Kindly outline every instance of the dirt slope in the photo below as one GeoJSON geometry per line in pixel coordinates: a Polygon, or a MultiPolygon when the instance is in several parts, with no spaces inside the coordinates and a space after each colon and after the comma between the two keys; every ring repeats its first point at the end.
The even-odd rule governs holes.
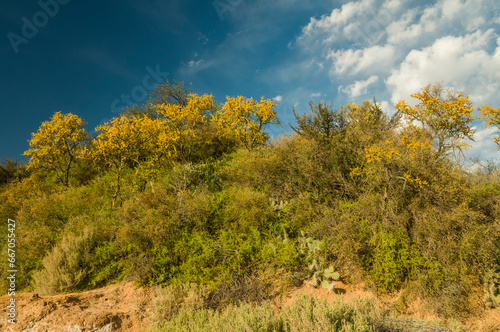
{"type": "Polygon", "coordinates": [[[56,332],[67,331],[139,331],[149,325],[152,312],[151,300],[154,294],[153,289],[137,288],[131,283],[120,283],[103,288],[85,292],[51,296],[41,296],[33,292],[16,294],[16,308],[18,320],[15,325],[8,322],[7,309],[11,297],[7,295],[0,297],[0,331],[36,331],[45,332],[52,331],[56,332]]]}

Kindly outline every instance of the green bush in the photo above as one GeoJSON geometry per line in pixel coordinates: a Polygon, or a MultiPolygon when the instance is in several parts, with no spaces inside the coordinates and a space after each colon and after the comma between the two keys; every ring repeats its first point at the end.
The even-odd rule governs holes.
{"type": "Polygon", "coordinates": [[[33,278],[35,286],[35,290],[44,294],[51,294],[71,291],[79,288],[87,276],[90,259],[90,253],[95,245],[96,239],[95,230],[88,228],[81,235],[69,234],[63,236],[62,240],[43,260],[43,270],[34,273],[33,278]]]}
{"type": "Polygon", "coordinates": [[[409,238],[401,231],[391,231],[379,230],[372,239],[373,251],[371,258],[371,267],[370,272],[375,282],[381,291],[393,291],[399,288],[406,281],[407,281],[418,271],[422,264],[422,258],[415,246],[411,245],[409,238]]]}
{"type": "MultiPolygon", "coordinates": [[[[173,313],[170,309],[172,300],[165,307],[169,318],[155,326],[149,331],[277,331],[289,332],[296,331],[340,331],[344,332],[351,331],[362,332],[377,331],[377,324],[373,321],[377,314],[369,302],[359,302],[352,305],[348,305],[339,300],[329,304],[324,300],[319,300],[309,296],[300,296],[287,306],[276,314],[272,307],[268,304],[258,305],[244,304],[239,306],[231,305],[221,311],[216,311],[209,309],[196,309],[181,307],[173,313]]],[[[170,294],[170,298],[175,297],[170,294]]]]}

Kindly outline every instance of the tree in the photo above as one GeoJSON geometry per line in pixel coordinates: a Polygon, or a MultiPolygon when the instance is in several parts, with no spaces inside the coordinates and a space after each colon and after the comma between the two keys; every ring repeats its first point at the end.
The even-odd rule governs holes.
{"type": "Polygon", "coordinates": [[[460,152],[463,147],[468,147],[469,145],[462,142],[465,139],[473,140],[475,130],[471,128],[471,123],[475,118],[471,116],[474,110],[472,105],[469,101],[469,97],[449,90],[445,96],[445,92],[440,84],[428,85],[419,92],[412,95],[411,96],[420,100],[420,103],[413,107],[406,104],[404,100],[399,101],[395,106],[408,121],[414,126],[413,121],[420,123],[424,130],[428,131],[435,145],[438,157],[452,150],[458,149],[460,152]]]}
{"type": "Polygon", "coordinates": [[[65,185],[69,187],[69,180],[70,170],[72,166],[77,160],[84,146],[85,142],[89,140],[90,136],[83,127],[87,124],[78,116],[70,113],[64,115],[57,111],[48,123],[44,121],[36,133],[32,133],[32,137],[29,142],[31,149],[24,152],[24,155],[30,156],[30,161],[27,169],[40,168],[54,171],[59,180],[65,185]]]}
{"type": "Polygon", "coordinates": [[[178,138],[167,130],[164,120],[151,118],[146,116],[136,116],[130,117],[122,116],[118,118],[114,118],[109,122],[95,128],[98,134],[93,141],[91,149],[86,151],[86,155],[97,163],[102,167],[111,168],[116,174],[116,188],[113,198],[113,206],[120,193],[120,187],[122,171],[127,167],[137,167],[142,162],[143,166],[137,169],[138,175],[143,178],[149,179],[155,174],[159,167],[159,165],[166,157],[168,160],[175,151],[171,148],[173,144],[178,138]]]}
{"type": "Polygon", "coordinates": [[[172,144],[176,151],[176,158],[183,162],[187,162],[206,157],[208,153],[212,150],[212,144],[216,138],[216,132],[212,121],[217,111],[218,107],[214,100],[212,95],[206,95],[200,96],[193,93],[188,95],[185,103],[164,103],[156,105],[158,115],[163,122],[164,120],[165,129],[169,135],[176,138],[172,144]]]}
{"type": "Polygon", "coordinates": [[[373,161],[380,161],[386,158],[392,158],[395,154],[395,150],[389,144],[394,137],[395,129],[400,124],[400,115],[397,113],[391,116],[385,114],[374,98],[373,102],[366,100],[361,103],[351,103],[340,108],[347,119],[348,123],[344,137],[342,137],[342,141],[345,146],[344,154],[351,156],[352,160],[349,164],[351,167],[349,173],[351,177],[360,173],[363,168],[367,166],[373,161]]]}
{"type": "MultiPolygon", "coordinates": [[[[480,106],[478,109],[482,115],[479,119],[486,120],[486,127],[491,128],[491,126],[495,126],[499,131],[500,129],[500,108],[494,109],[493,107],[489,106],[480,106]]],[[[495,142],[498,146],[500,150],[500,135],[497,134],[497,135],[493,137],[495,142]]]]}
{"type": "Polygon", "coordinates": [[[313,138],[319,141],[329,141],[334,134],[344,132],[348,124],[348,119],[343,109],[332,110],[332,104],[328,105],[324,101],[316,104],[310,100],[309,105],[312,113],[305,113],[301,116],[297,115],[294,108],[292,110],[297,122],[297,127],[291,126],[294,131],[300,135],[313,138]]]}
{"type": "Polygon", "coordinates": [[[254,101],[253,98],[246,98],[241,96],[237,97],[232,97],[226,96],[227,101],[221,108],[217,110],[214,120],[218,133],[222,138],[231,140],[238,144],[243,144],[247,149],[251,149],[256,146],[264,144],[268,140],[269,136],[264,130],[264,126],[268,124],[275,124],[280,125],[279,119],[276,117],[275,100],[265,100],[263,96],[260,102],[254,101]]]}
{"type": "Polygon", "coordinates": [[[19,163],[17,159],[16,160],[4,159],[0,166],[0,186],[5,184],[10,183],[21,180],[29,175],[29,173],[26,168],[27,168],[25,164],[19,163]]]}
{"type": "Polygon", "coordinates": [[[380,103],[379,105],[374,98],[372,102],[365,100],[361,103],[350,103],[346,106],[343,107],[351,128],[356,127],[360,135],[369,137],[372,139],[381,139],[384,133],[388,132],[395,128],[399,125],[401,118],[400,114],[397,113],[389,117],[380,107],[380,103]]]}
{"type": "Polygon", "coordinates": [[[145,115],[152,118],[157,118],[162,116],[158,112],[157,105],[170,104],[183,106],[187,105],[189,98],[189,87],[185,87],[183,82],[176,81],[176,79],[172,85],[168,80],[159,84],[149,93],[150,97],[143,105],[129,107],[123,110],[122,115],[127,116],[138,116],[145,115]]]}

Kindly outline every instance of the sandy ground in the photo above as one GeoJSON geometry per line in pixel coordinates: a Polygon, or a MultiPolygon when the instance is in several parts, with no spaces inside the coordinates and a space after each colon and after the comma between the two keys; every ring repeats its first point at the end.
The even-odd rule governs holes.
{"type": "Polygon", "coordinates": [[[138,331],[149,326],[152,313],[151,299],[154,293],[154,289],[136,288],[133,283],[120,283],[103,288],[85,292],[51,296],[41,296],[34,292],[16,294],[16,304],[17,324],[9,323],[7,313],[10,297],[6,295],[0,297],[0,331],[34,331],[45,332],[52,331],[57,332],[66,331],[138,331]]]}

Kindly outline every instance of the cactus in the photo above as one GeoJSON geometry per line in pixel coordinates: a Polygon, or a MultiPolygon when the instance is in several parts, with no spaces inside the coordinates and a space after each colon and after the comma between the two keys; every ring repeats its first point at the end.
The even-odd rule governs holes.
{"type": "Polygon", "coordinates": [[[329,292],[333,292],[335,288],[335,283],[331,282],[331,283],[326,280],[323,280],[322,285],[322,287],[329,291],[329,292]]]}
{"type": "Polygon", "coordinates": [[[319,286],[321,279],[317,272],[316,271],[313,275],[312,283],[316,286],[315,287],[319,286]]]}
{"type": "Polygon", "coordinates": [[[320,270],[321,263],[317,262],[317,253],[321,248],[321,244],[322,242],[311,237],[306,237],[304,232],[300,231],[299,243],[300,245],[299,252],[304,255],[308,264],[307,274],[312,277],[311,281],[305,281],[306,285],[315,288],[321,286],[331,292],[335,290],[335,284],[331,281],[336,281],[340,280],[340,274],[334,270],[333,266],[330,266],[326,269],[320,270]]]}
{"type": "Polygon", "coordinates": [[[313,258],[313,262],[308,266],[309,270],[314,271],[316,271],[318,269],[318,265],[316,260],[314,259],[313,258]]]}
{"type": "Polygon", "coordinates": [[[340,275],[339,273],[334,271],[333,266],[331,266],[323,272],[325,278],[334,280],[338,281],[340,279],[340,275]]]}
{"type": "Polygon", "coordinates": [[[309,237],[305,237],[305,233],[301,231],[301,235],[299,239],[300,247],[300,252],[305,255],[307,252],[307,258],[312,260],[314,253],[320,249],[321,241],[313,239],[314,238],[309,237]]]}
{"type": "MultiPolygon", "coordinates": [[[[335,288],[335,283],[329,281],[334,280],[339,280],[341,275],[337,272],[335,272],[333,266],[332,266],[320,272],[316,271],[313,274],[311,282],[306,281],[306,284],[311,287],[316,288],[320,285],[324,288],[328,290],[329,292],[333,292],[335,288]]],[[[317,264],[315,260],[309,266],[310,270],[317,270],[317,264]]]]}
{"type": "Polygon", "coordinates": [[[311,287],[316,288],[320,285],[320,280],[317,272],[316,271],[313,275],[311,282],[306,281],[306,284],[311,287]]]}

